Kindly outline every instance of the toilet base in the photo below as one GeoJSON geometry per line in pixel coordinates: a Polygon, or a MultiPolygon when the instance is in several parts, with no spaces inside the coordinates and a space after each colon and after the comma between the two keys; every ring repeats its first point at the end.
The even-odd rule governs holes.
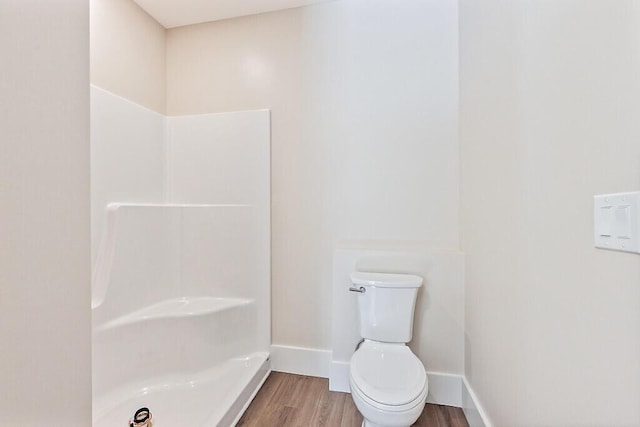
{"type": "Polygon", "coordinates": [[[402,411],[386,411],[370,404],[361,396],[355,384],[351,383],[351,396],[357,409],[363,417],[362,427],[410,427],[420,416],[424,409],[428,390],[426,386],[422,396],[416,401],[418,402],[415,406],[411,406],[402,411]]]}
{"type": "MultiPolygon", "coordinates": [[[[383,425],[374,423],[365,419],[364,418],[361,427],[390,427],[383,425]]],[[[411,427],[408,425],[406,426],[402,426],[405,427],[411,427]]]]}

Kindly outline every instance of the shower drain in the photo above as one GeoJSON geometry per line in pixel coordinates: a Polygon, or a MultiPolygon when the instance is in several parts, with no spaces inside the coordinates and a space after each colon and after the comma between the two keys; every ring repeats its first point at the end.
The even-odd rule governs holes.
{"type": "Polygon", "coordinates": [[[133,419],[129,420],[129,427],[152,427],[152,415],[150,411],[146,406],[137,410],[134,415],[133,419]]]}

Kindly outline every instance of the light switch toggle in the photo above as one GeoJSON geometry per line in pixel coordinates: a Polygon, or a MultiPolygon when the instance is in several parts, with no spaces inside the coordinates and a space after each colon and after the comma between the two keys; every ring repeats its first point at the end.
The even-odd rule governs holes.
{"type": "Polygon", "coordinates": [[[625,206],[618,206],[615,210],[615,232],[616,236],[620,239],[631,239],[631,220],[630,211],[631,209],[629,205],[625,206]]]}
{"type": "Polygon", "coordinates": [[[612,205],[600,207],[598,211],[598,217],[597,219],[599,235],[603,237],[610,237],[613,235],[614,217],[614,210],[612,205]]]}

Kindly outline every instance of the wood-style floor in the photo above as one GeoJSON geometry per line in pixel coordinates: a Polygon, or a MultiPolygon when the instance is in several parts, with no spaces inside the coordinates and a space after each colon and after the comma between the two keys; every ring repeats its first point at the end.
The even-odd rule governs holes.
{"type": "MultiPolygon", "coordinates": [[[[281,427],[285,426],[300,427],[320,426],[337,427],[361,427],[362,417],[353,403],[350,393],[329,392],[327,379],[274,372],[272,372],[239,422],[237,426],[252,427],[281,427]]],[[[427,404],[423,413],[414,426],[443,427],[469,427],[461,408],[427,404]]]]}

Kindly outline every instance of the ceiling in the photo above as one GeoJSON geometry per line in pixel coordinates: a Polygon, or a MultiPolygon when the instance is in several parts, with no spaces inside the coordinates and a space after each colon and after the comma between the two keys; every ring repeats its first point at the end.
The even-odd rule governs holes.
{"type": "Polygon", "coordinates": [[[328,0],[133,0],[166,28],[170,28],[187,25],[267,12],[319,3],[328,0]]]}

